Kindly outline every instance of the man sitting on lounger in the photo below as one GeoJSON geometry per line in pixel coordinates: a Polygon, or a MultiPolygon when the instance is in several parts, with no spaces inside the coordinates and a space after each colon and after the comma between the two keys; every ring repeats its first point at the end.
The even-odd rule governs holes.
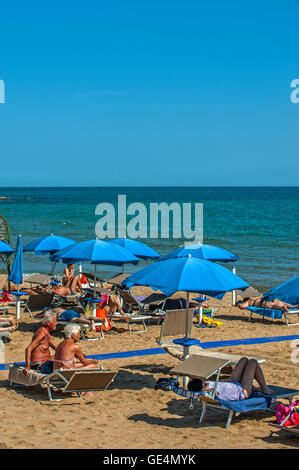
{"type": "Polygon", "coordinates": [[[56,348],[56,345],[53,340],[50,333],[56,329],[57,322],[56,317],[56,313],[48,309],[44,314],[43,323],[42,327],[37,330],[34,334],[31,342],[25,350],[25,368],[22,372],[26,375],[30,368],[37,370],[43,373],[50,373],[53,369],[53,357],[50,352],[50,346],[55,352],[56,348]]]}
{"type": "MultiPolygon", "coordinates": [[[[273,392],[267,385],[261,368],[256,359],[249,359],[246,357],[242,357],[235,366],[228,380],[218,382],[216,391],[216,395],[221,399],[229,401],[236,401],[243,400],[250,397],[255,388],[253,386],[253,380],[255,379],[260,386],[264,394],[273,394],[273,392]]],[[[198,391],[213,391],[215,386],[215,381],[204,381],[201,379],[194,379],[189,382],[188,386],[189,390],[198,391]]]]}
{"type": "MultiPolygon", "coordinates": [[[[96,328],[94,324],[95,321],[99,321],[99,317],[88,317],[80,314],[80,313],[73,310],[66,310],[62,308],[58,307],[56,308],[51,308],[51,312],[53,312],[56,316],[57,321],[62,320],[60,321],[87,324],[91,326],[91,331],[96,331],[96,328]]],[[[36,315],[36,317],[38,317],[43,316],[44,312],[48,310],[47,306],[41,313],[36,315]]]]}
{"type": "Polygon", "coordinates": [[[79,342],[81,335],[80,329],[79,325],[69,324],[64,327],[64,332],[66,339],[57,346],[54,358],[54,370],[61,368],[69,368],[73,369],[74,368],[79,369],[96,368],[98,361],[94,359],[86,359],[79,346],[77,343],[79,342]]]}
{"type": "Polygon", "coordinates": [[[299,304],[295,305],[292,305],[288,303],[278,300],[280,299],[275,299],[272,301],[268,301],[261,296],[257,296],[259,297],[246,297],[242,300],[237,301],[236,304],[240,309],[244,309],[251,306],[260,308],[275,309],[276,309],[288,312],[290,308],[291,309],[294,309],[299,308],[299,304]]]}

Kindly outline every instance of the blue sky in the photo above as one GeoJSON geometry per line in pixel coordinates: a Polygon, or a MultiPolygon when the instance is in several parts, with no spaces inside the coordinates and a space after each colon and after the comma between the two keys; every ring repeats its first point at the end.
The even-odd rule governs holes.
{"type": "Polygon", "coordinates": [[[5,174],[1,173],[0,186],[204,185],[298,185],[298,146],[299,106],[290,102],[291,81],[299,77],[298,38],[299,1],[264,1],[164,1],[56,1],[46,2],[13,0],[0,7],[0,77],[5,83],[5,103],[0,105],[0,154],[2,162],[6,162],[5,174]]]}

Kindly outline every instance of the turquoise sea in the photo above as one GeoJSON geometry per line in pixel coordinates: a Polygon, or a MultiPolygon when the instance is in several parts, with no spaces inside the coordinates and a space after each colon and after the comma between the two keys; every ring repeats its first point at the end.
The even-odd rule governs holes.
{"type": "MultiPolygon", "coordinates": [[[[40,236],[51,234],[65,236],[77,241],[95,238],[95,225],[100,216],[95,214],[95,207],[102,202],[109,202],[116,206],[118,195],[127,195],[127,205],[133,202],[143,202],[147,207],[153,202],[203,203],[203,236],[204,243],[220,246],[238,255],[240,259],[235,263],[239,275],[250,284],[263,290],[281,283],[299,274],[299,224],[298,220],[299,188],[295,187],[112,187],[99,187],[60,188],[0,188],[0,214],[5,217],[10,227],[13,245],[18,234],[22,235],[24,244],[40,236]]],[[[48,257],[25,253],[24,258],[24,273],[40,272],[45,273],[49,272],[50,264],[48,257]]],[[[146,239],[142,239],[162,255],[184,243],[184,239],[146,239]]],[[[117,273],[120,268],[104,266],[100,270],[106,275],[117,273]]],[[[136,266],[127,265],[126,272],[134,272],[141,267],[147,265],[147,261],[142,261],[136,266]]],[[[56,272],[62,272],[63,268],[61,262],[56,267],[56,272]]],[[[88,266],[90,273],[94,268],[88,266]]],[[[225,266],[231,268],[229,264],[225,266]]]]}

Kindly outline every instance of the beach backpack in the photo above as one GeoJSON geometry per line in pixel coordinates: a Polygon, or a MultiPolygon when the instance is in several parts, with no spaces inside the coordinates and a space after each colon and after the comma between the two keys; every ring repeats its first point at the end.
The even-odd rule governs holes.
{"type": "Polygon", "coordinates": [[[275,412],[277,423],[282,425],[284,426],[288,426],[299,425],[299,400],[295,400],[290,406],[286,406],[282,404],[278,404],[276,407],[275,412]]]}

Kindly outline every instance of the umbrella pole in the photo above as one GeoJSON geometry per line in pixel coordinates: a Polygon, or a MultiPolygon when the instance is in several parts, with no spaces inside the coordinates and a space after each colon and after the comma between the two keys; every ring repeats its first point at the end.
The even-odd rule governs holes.
{"type": "MultiPolygon", "coordinates": [[[[17,295],[16,304],[16,319],[19,320],[20,318],[20,299],[19,295],[17,295]]],[[[17,286],[17,292],[19,292],[19,283],[17,286]]]]}
{"type": "MultiPolygon", "coordinates": [[[[186,330],[185,339],[188,339],[189,337],[189,292],[187,292],[186,305],[186,330]]],[[[183,362],[189,355],[189,346],[185,346],[184,344],[183,357],[183,362]]],[[[189,379],[187,376],[184,376],[183,379],[183,387],[186,388],[187,388],[188,383],[189,379]]]]}
{"type": "Polygon", "coordinates": [[[96,296],[96,274],[97,268],[96,269],[96,264],[95,262],[94,275],[94,299],[96,296]]]}
{"type": "MultiPolygon", "coordinates": [[[[232,305],[234,306],[236,303],[236,292],[234,289],[232,292],[232,305]]],[[[234,265],[232,268],[232,271],[235,275],[236,273],[236,268],[234,265]]]]}

